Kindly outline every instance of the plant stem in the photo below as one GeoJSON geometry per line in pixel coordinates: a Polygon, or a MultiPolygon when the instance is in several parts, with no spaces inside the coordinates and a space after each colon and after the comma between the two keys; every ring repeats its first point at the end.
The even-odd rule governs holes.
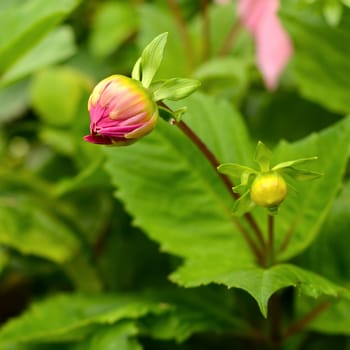
{"type": "Polygon", "coordinates": [[[331,302],[327,301],[324,301],[318,305],[308,313],[305,315],[300,319],[294,323],[285,331],[283,335],[283,339],[286,339],[293,336],[301,331],[311,322],[318,316],[327,309],[331,306],[331,302]]]}
{"type": "Polygon", "coordinates": [[[297,219],[296,221],[292,223],[289,229],[286,234],[284,239],[278,251],[279,255],[280,254],[286,250],[290,242],[293,235],[295,229],[297,225],[297,219]]]}
{"type": "MultiPolygon", "coordinates": [[[[177,127],[196,145],[205,156],[208,160],[214,169],[216,170],[220,164],[214,154],[210,151],[206,145],[190,127],[182,120],[176,123],[177,127]]],[[[218,173],[225,186],[231,195],[233,195],[234,199],[238,199],[240,196],[232,191],[233,184],[229,178],[225,175],[221,173],[218,173]]]]}
{"type": "Polygon", "coordinates": [[[276,293],[272,295],[272,296],[269,303],[269,315],[268,315],[270,323],[269,334],[269,338],[271,343],[273,347],[278,347],[280,344],[282,339],[281,324],[281,305],[280,294],[276,293]]]}
{"type": "MultiPolygon", "coordinates": [[[[216,172],[217,168],[220,164],[215,156],[209,149],[206,145],[198,136],[183,120],[175,123],[180,130],[193,142],[208,160],[216,172]]],[[[260,264],[263,262],[263,255],[252,239],[250,238],[249,234],[239,222],[238,220],[235,220],[236,225],[238,226],[244,237],[247,242],[252,249],[258,260],[260,264]]],[[[259,242],[264,249],[265,245],[262,233],[255,220],[250,213],[246,213],[244,216],[250,226],[258,239],[259,242]]],[[[234,185],[229,178],[225,175],[217,172],[231,196],[236,200],[239,198],[239,194],[233,192],[231,188],[235,186],[234,185]]]]}
{"type": "Polygon", "coordinates": [[[209,58],[210,54],[211,43],[210,36],[210,27],[209,6],[209,0],[201,0],[201,5],[200,7],[201,11],[202,23],[202,32],[203,46],[202,57],[203,61],[207,60],[209,58]]]}
{"type": "Polygon", "coordinates": [[[267,254],[270,266],[271,265],[274,263],[275,256],[274,255],[274,216],[269,214],[268,215],[268,233],[267,250],[267,254]]]}
{"type": "Polygon", "coordinates": [[[181,12],[181,8],[176,0],[167,0],[168,5],[170,9],[176,24],[182,42],[183,42],[189,71],[192,71],[194,67],[194,52],[191,38],[188,31],[186,22],[181,12]]]}
{"type": "Polygon", "coordinates": [[[236,39],[241,28],[241,23],[237,20],[232,26],[227,36],[224,40],[222,45],[219,50],[218,53],[219,56],[224,56],[228,54],[233,46],[236,39]]]}

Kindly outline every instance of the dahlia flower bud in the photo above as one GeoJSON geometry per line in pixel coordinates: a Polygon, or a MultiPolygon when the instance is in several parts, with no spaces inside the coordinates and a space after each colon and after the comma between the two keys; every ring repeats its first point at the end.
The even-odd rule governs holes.
{"type": "Polygon", "coordinates": [[[251,200],[256,204],[265,207],[270,208],[275,207],[282,203],[286,197],[287,193],[287,186],[285,181],[282,176],[275,172],[270,172],[264,173],[256,177],[251,187],[251,200]]]}
{"type": "Polygon", "coordinates": [[[94,89],[89,99],[88,106],[91,121],[90,126],[90,135],[83,137],[86,141],[97,144],[124,146],[130,144],[149,133],[154,128],[158,118],[158,109],[149,92],[143,87],[139,81],[120,75],[113,75],[98,83],[94,89]]]}

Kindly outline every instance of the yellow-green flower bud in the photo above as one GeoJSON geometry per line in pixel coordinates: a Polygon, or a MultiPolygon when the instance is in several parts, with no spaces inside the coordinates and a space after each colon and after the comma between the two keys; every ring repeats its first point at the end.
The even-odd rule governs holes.
{"type": "Polygon", "coordinates": [[[287,186],[285,181],[282,176],[275,172],[270,172],[266,173],[263,173],[256,177],[251,187],[251,191],[250,195],[253,202],[260,206],[266,207],[268,208],[275,207],[282,203],[285,198],[287,194],[287,186]]]}

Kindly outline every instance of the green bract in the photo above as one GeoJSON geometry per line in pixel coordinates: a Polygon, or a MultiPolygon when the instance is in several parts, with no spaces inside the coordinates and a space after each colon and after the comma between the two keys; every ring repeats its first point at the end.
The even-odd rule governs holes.
{"type": "MultiPolygon", "coordinates": [[[[168,33],[165,32],[153,39],[145,48],[142,53],[140,58],[136,62],[132,71],[132,78],[141,82],[143,86],[151,91],[153,95],[154,101],[159,102],[164,99],[173,100],[179,100],[188,96],[198,89],[201,84],[199,80],[184,78],[173,78],[162,80],[153,81],[154,77],[158,70],[162,60],[165,46],[166,45],[168,33]]],[[[183,113],[182,108],[179,113],[171,111],[172,116],[170,116],[178,121],[183,113]]],[[[167,120],[170,118],[165,114],[161,115],[167,120]]],[[[167,108],[161,105],[165,110],[167,108]]]]}
{"type": "Polygon", "coordinates": [[[260,140],[256,146],[255,162],[259,164],[260,169],[259,171],[249,167],[233,163],[227,163],[221,164],[218,168],[219,172],[240,180],[240,184],[232,188],[234,192],[240,195],[239,199],[235,202],[234,213],[239,216],[244,214],[252,209],[256,205],[262,206],[267,208],[271,214],[276,214],[280,205],[287,195],[287,186],[284,177],[288,176],[297,180],[302,181],[315,179],[323,175],[318,172],[311,171],[304,169],[298,169],[293,166],[317,159],[317,157],[302,158],[295,160],[283,162],[271,167],[271,160],[272,154],[271,150],[264,145],[260,140]]]}

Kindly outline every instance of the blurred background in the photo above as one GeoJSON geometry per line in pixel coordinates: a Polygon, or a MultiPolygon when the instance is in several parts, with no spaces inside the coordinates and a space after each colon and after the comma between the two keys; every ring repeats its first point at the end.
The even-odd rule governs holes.
{"type": "MultiPolygon", "coordinates": [[[[279,15],[293,43],[294,51],[290,61],[281,74],[278,86],[273,90],[267,89],[256,63],[255,40],[238,18],[236,1],[183,0],[126,1],[76,0],[0,0],[0,320],[3,324],[26,309],[32,302],[59,292],[134,292],[152,287],[156,289],[170,286],[167,276],[178,264],[177,258],[160,252],[157,244],[134,226],[123,205],[114,196],[114,189],[103,167],[105,156],[101,148],[83,141],[83,136],[89,133],[88,98],[93,86],[101,79],[112,74],[129,74],[145,45],[161,32],[169,32],[165,56],[157,78],[192,77],[202,81],[201,92],[226,100],[241,113],[254,140],[261,139],[272,147],[281,139],[292,141],[324,128],[343,118],[350,110],[350,12],[348,1],[328,0],[311,1],[301,0],[282,0],[279,15]]],[[[181,348],[171,341],[159,349],[181,348]]],[[[210,346],[201,339],[191,349],[210,346]]],[[[145,348],[158,349],[157,345],[145,339],[145,348]]]]}

